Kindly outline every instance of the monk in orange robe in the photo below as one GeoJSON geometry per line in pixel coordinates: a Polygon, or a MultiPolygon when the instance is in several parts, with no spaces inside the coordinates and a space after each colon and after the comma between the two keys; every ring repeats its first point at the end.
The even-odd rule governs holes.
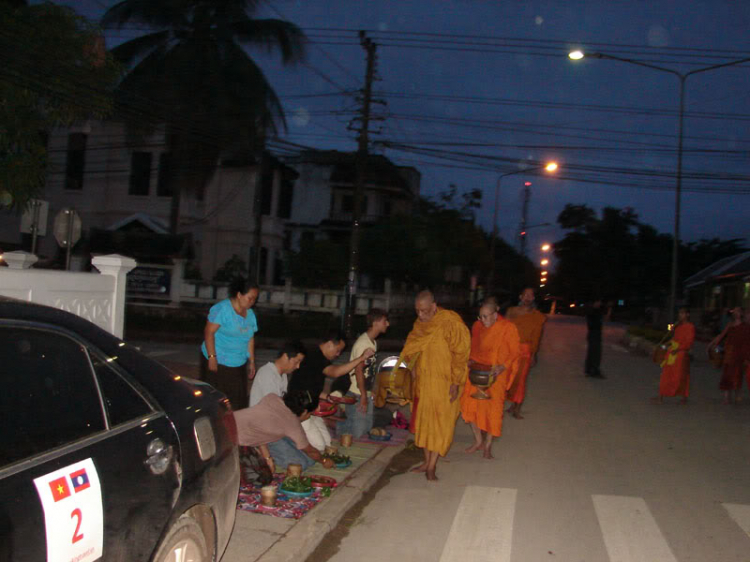
{"type": "Polygon", "coordinates": [[[479,389],[467,379],[461,399],[461,413],[464,420],[470,424],[475,438],[475,443],[465,451],[472,454],[482,448],[484,458],[493,459],[491,451],[493,438],[501,436],[505,400],[507,389],[515,378],[520,350],[520,342],[518,332],[514,324],[501,317],[498,312],[499,308],[495,300],[489,297],[479,309],[479,318],[471,328],[471,350],[469,364],[470,369],[477,364],[489,366],[494,377],[494,381],[487,391],[490,399],[479,399],[472,397],[479,389]]]}
{"type": "Polygon", "coordinates": [[[689,320],[689,311],[685,308],[680,308],[678,314],[678,322],[673,336],[668,345],[668,351],[664,360],[661,364],[662,369],[659,387],[659,394],[652,401],[659,404],[663,403],[663,397],[676,396],[682,396],[680,403],[686,405],[689,393],[689,376],[690,360],[688,353],[695,339],[695,327],[689,320]]]}
{"type": "Polygon", "coordinates": [[[520,337],[521,347],[521,355],[517,374],[508,392],[507,399],[512,403],[508,411],[517,419],[522,419],[521,410],[526,394],[526,383],[530,369],[536,364],[536,355],[542,334],[543,326],[546,320],[546,316],[537,310],[534,304],[535,298],[534,290],[526,287],[521,293],[519,306],[509,308],[506,313],[506,318],[515,324],[520,337]]]}
{"type": "Polygon", "coordinates": [[[454,312],[438,307],[431,291],[422,291],[417,296],[415,302],[417,317],[400,356],[407,364],[412,365],[414,404],[412,412],[412,425],[415,435],[415,444],[424,450],[424,463],[413,469],[413,472],[425,472],[427,480],[437,480],[436,467],[439,456],[445,456],[451,446],[460,407],[458,397],[467,377],[470,348],[470,335],[468,329],[459,315],[454,312]]]}

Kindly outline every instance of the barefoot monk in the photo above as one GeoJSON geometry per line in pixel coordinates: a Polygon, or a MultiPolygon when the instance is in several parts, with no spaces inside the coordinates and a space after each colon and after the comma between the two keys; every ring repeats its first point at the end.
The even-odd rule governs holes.
{"type": "Polygon", "coordinates": [[[423,449],[425,462],[413,471],[426,473],[427,480],[437,480],[436,467],[439,456],[445,456],[451,445],[460,408],[459,393],[466,381],[470,348],[470,335],[468,329],[459,315],[454,312],[438,307],[431,291],[422,291],[416,296],[415,305],[417,319],[407,338],[401,357],[411,366],[414,379],[414,407],[412,413],[412,425],[415,435],[415,444],[423,449]]]}

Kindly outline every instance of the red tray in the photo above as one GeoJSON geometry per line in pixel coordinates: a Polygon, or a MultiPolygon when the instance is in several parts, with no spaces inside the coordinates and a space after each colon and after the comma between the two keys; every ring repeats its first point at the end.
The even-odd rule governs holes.
{"type": "Polygon", "coordinates": [[[354,404],[358,401],[355,397],[351,397],[345,396],[343,397],[331,396],[329,394],[328,399],[329,401],[335,404],[354,404]]]}

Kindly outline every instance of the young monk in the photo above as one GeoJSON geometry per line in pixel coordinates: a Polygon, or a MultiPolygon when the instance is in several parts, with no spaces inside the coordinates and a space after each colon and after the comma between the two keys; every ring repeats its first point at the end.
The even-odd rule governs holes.
{"type": "Polygon", "coordinates": [[[469,362],[469,369],[478,364],[491,366],[494,382],[487,391],[491,399],[478,399],[471,397],[478,389],[467,379],[461,399],[461,413],[464,421],[470,424],[476,442],[466,449],[466,453],[473,453],[481,449],[486,460],[494,458],[491,450],[494,437],[501,437],[505,398],[507,390],[515,377],[520,355],[520,339],[515,325],[501,317],[498,312],[499,308],[495,299],[490,297],[484,301],[479,310],[479,317],[472,327],[471,350],[469,362]]]}
{"type": "Polygon", "coordinates": [[[680,404],[686,404],[689,396],[690,360],[688,353],[695,339],[695,326],[689,321],[689,310],[683,306],[678,313],[678,322],[673,336],[668,345],[669,346],[667,356],[661,364],[662,370],[659,387],[659,394],[651,401],[658,404],[663,404],[663,397],[676,396],[682,396],[680,404]]]}

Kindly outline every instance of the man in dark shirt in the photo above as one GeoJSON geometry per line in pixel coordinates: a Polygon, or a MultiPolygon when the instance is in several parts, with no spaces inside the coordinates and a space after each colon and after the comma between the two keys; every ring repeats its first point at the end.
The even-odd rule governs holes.
{"type": "MultiPolygon", "coordinates": [[[[332,362],[339,357],[345,346],[345,342],[341,333],[336,330],[331,330],[319,345],[312,347],[297,371],[293,376],[288,386],[288,391],[306,391],[310,393],[313,402],[311,407],[316,410],[320,398],[325,398],[324,390],[326,377],[337,378],[345,375],[375,353],[370,349],[366,350],[360,357],[346,363],[333,365],[332,362]]],[[[323,451],[331,442],[330,434],[322,418],[316,416],[312,416],[302,424],[308,440],[312,446],[323,451]]]]}
{"type": "Polygon", "coordinates": [[[596,297],[586,315],[587,329],[587,353],[585,363],[585,373],[587,377],[597,378],[602,379],[607,378],[600,372],[600,367],[602,351],[602,328],[604,316],[602,309],[602,300],[596,297]]]}

